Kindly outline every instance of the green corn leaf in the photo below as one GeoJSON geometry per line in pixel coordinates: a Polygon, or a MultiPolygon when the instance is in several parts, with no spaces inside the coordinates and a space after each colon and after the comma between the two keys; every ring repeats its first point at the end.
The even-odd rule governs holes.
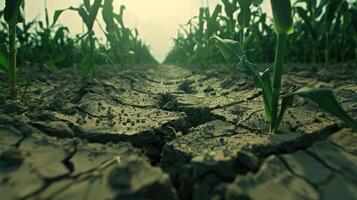
{"type": "Polygon", "coordinates": [[[91,0],[83,0],[83,4],[86,10],[89,12],[90,8],[91,8],[90,1],[91,0]]]}
{"type": "Polygon", "coordinates": [[[222,6],[218,4],[215,8],[215,9],[211,16],[211,20],[212,20],[216,21],[218,17],[222,10],[222,6]]]}
{"type": "Polygon", "coordinates": [[[48,28],[50,25],[49,19],[49,15],[47,5],[45,1],[45,17],[46,27],[48,28]]]}
{"type": "MultiPolygon", "coordinates": [[[[238,62],[237,67],[242,70],[253,76],[258,85],[262,88],[265,88],[266,84],[264,82],[261,77],[263,76],[265,79],[265,81],[268,80],[267,77],[266,73],[260,74],[255,68],[247,59],[243,52],[242,47],[240,43],[236,41],[227,39],[223,39],[216,35],[213,35],[210,39],[216,42],[216,43],[222,54],[225,58],[226,60],[238,62]]],[[[271,85],[270,81],[267,82],[271,85]]],[[[269,90],[268,89],[266,88],[268,92],[269,90]]]]}
{"type": "Polygon", "coordinates": [[[237,66],[239,69],[252,76],[256,83],[263,91],[263,98],[265,106],[265,110],[267,118],[271,121],[272,114],[271,105],[273,93],[272,88],[271,77],[270,79],[269,69],[262,73],[259,73],[253,65],[253,64],[249,63],[241,48],[241,45],[237,42],[232,40],[222,39],[215,35],[211,37],[217,44],[224,57],[228,60],[235,61],[240,60],[237,66]]]}
{"type": "Polygon", "coordinates": [[[337,117],[343,121],[354,130],[357,130],[357,123],[352,117],[348,115],[341,105],[336,99],[335,96],[331,90],[329,89],[320,88],[304,87],[295,92],[294,94],[307,98],[313,101],[318,104],[321,108],[325,110],[329,113],[337,117]]]}
{"type": "Polygon", "coordinates": [[[125,28],[124,22],[123,20],[124,12],[126,8],[123,4],[120,8],[120,10],[119,14],[114,14],[115,20],[120,24],[122,28],[125,28]]]}
{"type": "Polygon", "coordinates": [[[61,27],[57,29],[55,33],[55,35],[53,39],[53,40],[57,42],[63,38],[64,38],[65,34],[65,33],[69,33],[69,28],[67,27],[61,27]]]}
{"type": "Polygon", "coordinates": [[[249,35],[244,41],[242,48],[244,50],[246,50],[251,43],[254,39],[255,38],[255,34],[253,33],[249,35]]]}
{"type": "Polygon", "coordinates": [[[89,16],[83,7],[82,6],[77,8],[72,7],[66,8],[68,9],[57,10],[54,12],[52,26],[56,24],[59,18],[62,14],[63,12],[68,10],[75,11],[79,14],[82,19],[82,20],[86,26],[89,31],[90,29],[89,16]]]}
{"type": "Polygon", "coordinates": [[[21,7],[22,11],[23,10],[25,9],[25,2],[26,1],[22,0],[21,7]]]}
{"type": "Polygon", "coordinates": [[[260,78],[262,83],[260,84],[263,91],[263,97],[265,112],[267,117],[269,121],[271,121],[272,115],[272,105],[271,105],[273,93],[272,86],[271,78],[270,73],[270,69],[268,68],[262,73],[260,73],[260,78]]]}
{"type": "Polygon", "coordinates": [[[92,30],[93,28],[94,23],[97,16],[97,15],[102,3],[102,0],[95,0],[92,6],[91,6],[88,15],[89,13],[88,23],[89,27],[88,25],[89,30],[92,30]]]}
{"type": "Polygon", "coordinates": [[[199,11],[198,22],[198,28],[199,32],[197,33],[200,33],[202,35],[204,32],[204,22],[205,24],[204,17],[204,9],[202,8],[201,7],[199,11]]]}
{"type": "Polygon", "coordinates": [[[238,15],[238,21],[240,26],[244,28],[248,27],[250,23],[251,15],[250,5],[252,4],[252,0],[238,0],[238,2],[240,6],[240,13],[238,15]]]}
{"type": "Polygon", "coordinates": [[[67,9],[59,10],[55,11],[53,18],[53,21],[52,26],[55,25],[60,16],[64,11],[69,10],[75,11],[79,14],[82,19],[88,30],[89,31],[91,31],[93,29],[94,23],[100,8],[102,4],[102,0],[95,0],[92,6],[90,6],[89,1],[84,1],[84,5],[81,6],[77,8],[71,7],[67,9]]]}
{"type": "Polygon", "coordinates": [[[106,28],[107,32],[111,32],[114,31],[115,27],[114,17],[113,8],[113,0],[105,0],[103,6],[102,13],[103,19],[106,25],[106,28]]]}
{"type": "Polygon", "coordinates": [[[9,52],[8,52],[6,44],[0,44],[0,69],[4,71],[7,75],[8,74],[10,66],[9,57],[9,52]]]}
{"type": "Polygon", "coordinates": [[[321,0],[318,6],[317,7],[315,13],[316,11],[316,16],[320,16],[322,14],[325,7],[331,0],[321,0]]]}
{"type": "Polygon", "coordinates": [[[291,0],[270,0],[273,16],[273,23],[275,32],[279,34],[285,34],[285,33],[289,34],[293,33],[294,30],[293,25],[293,21],[291,4],[291,0]]]}
{"type": "Polygon", "coordinates": [[[51,26],[54,26],[57,22],[62,13],[68,9],[63,9],[61,10],[57,10],[54,12],[52,24],[51,26]]]}
{"type": "Polygon", "coordinates": [[[268,119],[270,121],[272,117],[272,104],[273,92],[271,79],[270,74],[270,68],[266,69],[263,73],[259,73],[255,66],[253,64],[249,63],[246,57],[243,57],[240,63],[240,69],[244,69],[243,71],[249,75],[252,76],[255,82],[263,91],[263,97],[265,109],[265,112],[268,119]]]}
{"type": "Polygon", "coordinates": [[[223,2],[226,15],[230,18],[233,18],[233,14],[238,10],[237,4],[237,0],[233,0],[231,3],[229,0],[222,0],[222,2],[223,2]]]}
{"type": "Polygon", "coordinates": [[[326,25],[325,28],[325,32],[329,32],[331,29],[332,23],[336,16],[337,11],[339,7],[343,1],[344,0],[330,0],[326,8],[325,17],[325,21],[326,25]]]}
{"type": "Polygon", "coordinates": [[[22,2],[22,0],[6,0],[5,5],[4,14],[4,18],[7,23],[12,24],[16,24],[20,22],[23,22],[23,17],[20,9],[22,2]]]}
{"type": "Polygon", "coordinates": [[[298,14],[303,20],[309,32],[315,41],[316,39],[317,41],[317,37],[318,37],[317,33],[314,28],[311,22],[311,20],[307,14],[307,12],[304,8],[300,7],[295,7],[296,11],[298,14]]]}
{"type": "Polygon", "coordinates": [[[346,112],[338,102],[335,97],[334,93],[330,89],[320,88],[305,87],[300,89],[292,94],[284,97],[282,99],[281,107],[279,115],[274,125],[273,132],[277,131],[281,123],[283,117],[287,109],[293,106],[294,96],[296,95],[307,98],[316,103],[323,109],[332,115],[340,119],[353,129],[357,131],[357,122],[350,116],[346,112]]]}
{"type": "Polygon", "coordinates": [[[354,29],[355,35],[357,35],[357,3],[356,4],[355,8],[356,6],[356,8],[350,11],[351,13],[351,19],[352,23],[350,24],[352,24],[354,29]]]}
{"type": "Polygon", "coordinates": [[[262,4],[263,0],[252,0],[252,4],[256,7],[258,7],[262,4]]]}
{"type": "Polygon", "coordinates": [[[225,58],[225,59],[233,61],[236,61],[240,59],[243,55],[242,47],[241,46],[239,42],[232,40],[226,39],[222,39],[219,37],[215,35],[214,34],[211,38],[212,41],[213,39],[216,43],[221,52],[225,58]]]}
{"type": "Polygon", "coordinates": [[[205,7],[203,9],[205,20],[207,20],[207,22],[210,18],[210,13],[209,8],[205,7]]]}
{"type": "MultiPolygon", "coordinates": [[[[88,30],[89,31],[90,31],[92,26],[91,25],[88,13],[85,11],[84,7],[77,7],[79,8],[70,7],[69,10],[71,10],[75,11],[79,14],[82,19],[82,20],[86,26],[88,30]]],[[[94,23],[95,22],[91,23],[94,24],[94,23]]]]}
{"type": "Polygon", "coordinates": [[[276,122],[274,122],[274,127],[272,131],[275,132],[277,131],[280,125],[284,115],[287,109],[293,106],[294,96],[295,95],[289,95],[282,98],[281,106],[280,111],[280,112],[276,120],[276,122]]]}

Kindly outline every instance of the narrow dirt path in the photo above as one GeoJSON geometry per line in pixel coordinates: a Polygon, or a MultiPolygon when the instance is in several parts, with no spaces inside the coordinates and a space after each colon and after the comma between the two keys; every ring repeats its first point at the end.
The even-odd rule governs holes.
{"type": "MultiPolygon", "coordinates": [[[[233,70],[215,70],[201,71],[169,65],[152,67],[139,67],[119,72],[109,70],[94,80],[84,81],[76,79],[73,71],[65,70],[51,73],[45,81],[42,77],[45,72],[31,71],[32,82],[24,90],[22,102],[14,103],[6,101],[0,107],[0,193],[3,199],[196,199],[275,199],[278,193],[279,199],[357,199],[357,136],[338,120],[325,113],[309,101],[299,99],[294,107],[288,111],[282,127],[282,134],[268,134],[260,91],[249,78],[233,70]]],[[[352,116],[357,117],[357,74],[347,66],[341,65],[337,72],[320,68],[316,74],[293,66],[284,76],[284,93],[305,85],[321,86],[334,88],[344,106],[352,116]]]]}

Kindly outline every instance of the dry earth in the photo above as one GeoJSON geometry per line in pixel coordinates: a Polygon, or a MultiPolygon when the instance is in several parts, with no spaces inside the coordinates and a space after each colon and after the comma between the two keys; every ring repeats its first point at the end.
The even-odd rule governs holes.
{"type": "MultiPolygon", "coordinates": [[[[191,199],[197,200],[210,199],[214,200],[253,199],[357,199],[357,136],[339,120],[322,111],[312,102],[298,98],[293,107],[287,112],[280,134],[269,134],[264,116],[261,92],[248,77],[234,70],[215,70],[203,71],[167,65],[129,70],[118,73],[108,73],[90,81],[76,80],[76,74],[68,70],[56,72],[32,71],[28,85],[21,90],[21,100],[15,103],[3,100],[0,106],[0,192],[2,200],[13,199],[191,199]]],[[[344,108],[356,119],[357,115],[357,72],[347,64],[325,67],[308,65],[301,68],[291,64],[284,77],[284,94],[305,85],[333,88],[344,108]]],[[[0,87],[5,90],[5,84],[0,87]]]]}

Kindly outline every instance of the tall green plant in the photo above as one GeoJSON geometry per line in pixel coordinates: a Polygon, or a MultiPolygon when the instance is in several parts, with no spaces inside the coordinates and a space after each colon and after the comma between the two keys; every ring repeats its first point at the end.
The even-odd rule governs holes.
{"type": "MultiPolygon", "coordinates": [[[[168,57],[167,62],[174,60],[180,64],[191,64],[191,63],[204,65],[224,62],[221,55],[215,48],[211,49],[212,45],[207,40],[207,35],[212,36],[212,31],[220,37],[234,40],[242,42],[242,40],[247,41],[249,48],[245,50],[249,58],[254,58],[256,62],[265,63],[274,61],[274,51],[273,47],[276,41],[275,32],[269,16],[262,12],[261,8],[252,7],[262,2],[262,0],[222,0],[222,6],[223,13],[219,15],[215,23],[215,28],[208,30],[207,25],[208,19],[206,13],[207,8],[200,8],[200,12],[187,24],[181,27],[181,32],[174,40],[174,47],[168,57]],[[244,27],[249,21],[249,27],[244,27]]],[[[288,44],[290,51],[286,53],[286,61],[291,62],[318,63],[323,62],[327,64],[355,59],[357,55],[355,35],[357,34],[355,27],[356,3],[344,0],[294,0],[294,25],[295,33],[289,36],[288,44]]]]}
{"type": "MultiPolygon", "coordinates": [[[[236,20],[234,15],[235,13],[238,9],[239,8],[237,4],[238,2],[238,0],[222,0],[222,2],[224,6],[225,13],[227,18],[225,18],[226,20],[227,28],[228,32],[233,33],[234,33],[236,25],[236,20]]],[[[233,36],[235,34],[230,34],[230,35],[232,38],[229,39],[233,39],[233,36]]]]}
{"type": "Polygon", "coordinates": [[[277,131],[280,122],[278,119],[279,111],[278,111],[280,91],[281,85],[282,72],[286,48],[287,36],[288,34],[293,32],[293,21],[291,5],[290,0],[271,0],[271,5],[274,19],[273,23],[275,31],[277,35],[277,41],[276,48],[275,61],[273,71],[273,82],[272,93],[271,113],[272,111],[270,131],[277,131]]]}
{"type": "Polygon", "coordinates": [[[342,0],[323,0],[318,2],[317,0],[299,0],[295,2],[295,10],[304,23],[303,25],[307,31],[310,37],[311,44],[312,50],[312,60],[315,64],[317,61],[317,45],[319,42],[323,42],[323,54],[324,54],[323,58],[326,65],[330,63],[330,59],[329,57],[330,51],[331,33],[335,20],[337,20],[339,9],[342,4],[347,4],[347,2],[342,0]],[[297,4],[304,3],[305,8],[297,4]]]}
{"type": "Polygon", "coordinates": [[[355,45],[354,48],[355,60],[357,63],[357,2],[353,2],[355,3],[353,4],[350,12],[351,18],[351,22],[353,25],[353,27],[352,27],[354,31],[353,32],[353,40],[355,45]]]}
{"type": "Polygon", "coordinates": [[[326,13],[324,17],[325,19],[325,42],[325,65],[327,65],[330,63],[330,59],[329,55],[330,47],[329,42],[330,44],[330,35],[334,19],[335,19],[337,11],[343,1],[344,0],[330,0],[326,8],[326,13]]]}
{"type": "Polygon", "coordinates": [[[4,18],[8,25],[9,41],[9,54],[4,44],[1,48],[1,60],[0,64],[7,73],[10,81],[10,95],[13,100],[17,99],[17,90],[16,83],[17,85],[16,73],[17,61],[16,56],[17,58],[16,39],[16,32],[17,24],[23,22],[23,17],[20,8],[23,0],[6,0],[5,8],[3,14],[4,18]]]}
{"type": "MultiPolygon", "coordinates": [[[[278,132],[283,117],[286,110],[293,105],[294,96],[297,95],[307,98],[317,103],[322,108],[331,114],[341,119],[353,129],[357,129],[357,122],[345,112],[334,96],[331,90],[325,89],[306,87],[302,88],[291,94],[282,98],[280,98],[281,83],[284,60],[285,54],[288,49],[286,45],[289,34],[293,32],[293,22],[291,4],[290,0],[270,0],[273,14],[273,23],[277,38],[275,60],[273,70],[273,76],[271,77],[269,68],[261,73],[258,71],[256,66],[250,62],[245,54],[244,46],[242,43],[232,40],[222,39],[217,36],[213,36],[212,38],[217,44],[225,58],[237,63],[235,67],[252,76],[256,83],[263,91],[263,99],[266,116],[270,124],[270,132],[278,132]],[[281,105],[279,110],[279,102],[281,100],[281,105]]],[[[240,23],[247,25],[245,20],[240,20],[240,23]]],[[[250,9],[247,5],[246,9],[250,9]]]]}
{"type": "Polygon", "coordinates": [[[57,10],[54,15],[53,24],[55,24],[62,13],[66,10],[72,10],[77,12],[80,16],[87,29],[87,31],[86,35],[88,36],[89,48],[89,53],[88,55],[84,57],[81,67],[82,75],[85,78],[92,77],[96,74],[97,70],[94,64],[94,59],[95,43],[94,32],[93,27],[97,17],[97,15],[102,4],[102,0],[96,0],[91,4],[90,0],[83,0],[83,4],[77,8],[71,7],[67,9],[61,10],[57,10]]]}
{"type": "Polygon", "coordinates": [[[105,23],[105,29],[102,29],[107,39],[108,48],[106,48],[105,53],[110,63],[115,66],[122,67],[126,67],[130,66],[134,64],[149,63],[156,63],[156,61],[149,52],[149,48],[139,39],[139,34],[137,29],[132,30],[125,25],[124,20],[124,15],[125,7],[126,6],[122,5],[118,13],[115,12],[113,6],[113,0],[104,0],[102,12],[103,19],[105,23]]]}

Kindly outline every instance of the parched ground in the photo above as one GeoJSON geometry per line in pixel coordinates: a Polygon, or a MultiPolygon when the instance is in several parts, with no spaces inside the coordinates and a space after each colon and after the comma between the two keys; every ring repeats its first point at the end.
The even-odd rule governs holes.
{"type": "MultiPolygon", "coordinates": [[[[315,104],[307,100],[297,98],[293,108],[289,109],[283,122],[280,134],[269,134],[264,114],[261,92],[250,78],[234,70],[212,70],[204,71],[168,65],[140,68],[113,73],[109,72],[91,81],[82,81],[70,70],[62,70],[57,72],[29,71],[29,84],[21,89],[19,102],[2,101],[0,108],[0,199],[153,199],[233,200],[238,199],[334,199],[352,200],[357,199],[357,135],[340,121],[319,109],[315,104]]],[[[357,70],[350,63],[326,67],[310,65],[288,65],[284,78],[283,94],[306,85],[333,88],[344,108],[356,119],[357,115],[357,70]]],[[[7,89],[4,82],[0,90],[7,89]]]]}

